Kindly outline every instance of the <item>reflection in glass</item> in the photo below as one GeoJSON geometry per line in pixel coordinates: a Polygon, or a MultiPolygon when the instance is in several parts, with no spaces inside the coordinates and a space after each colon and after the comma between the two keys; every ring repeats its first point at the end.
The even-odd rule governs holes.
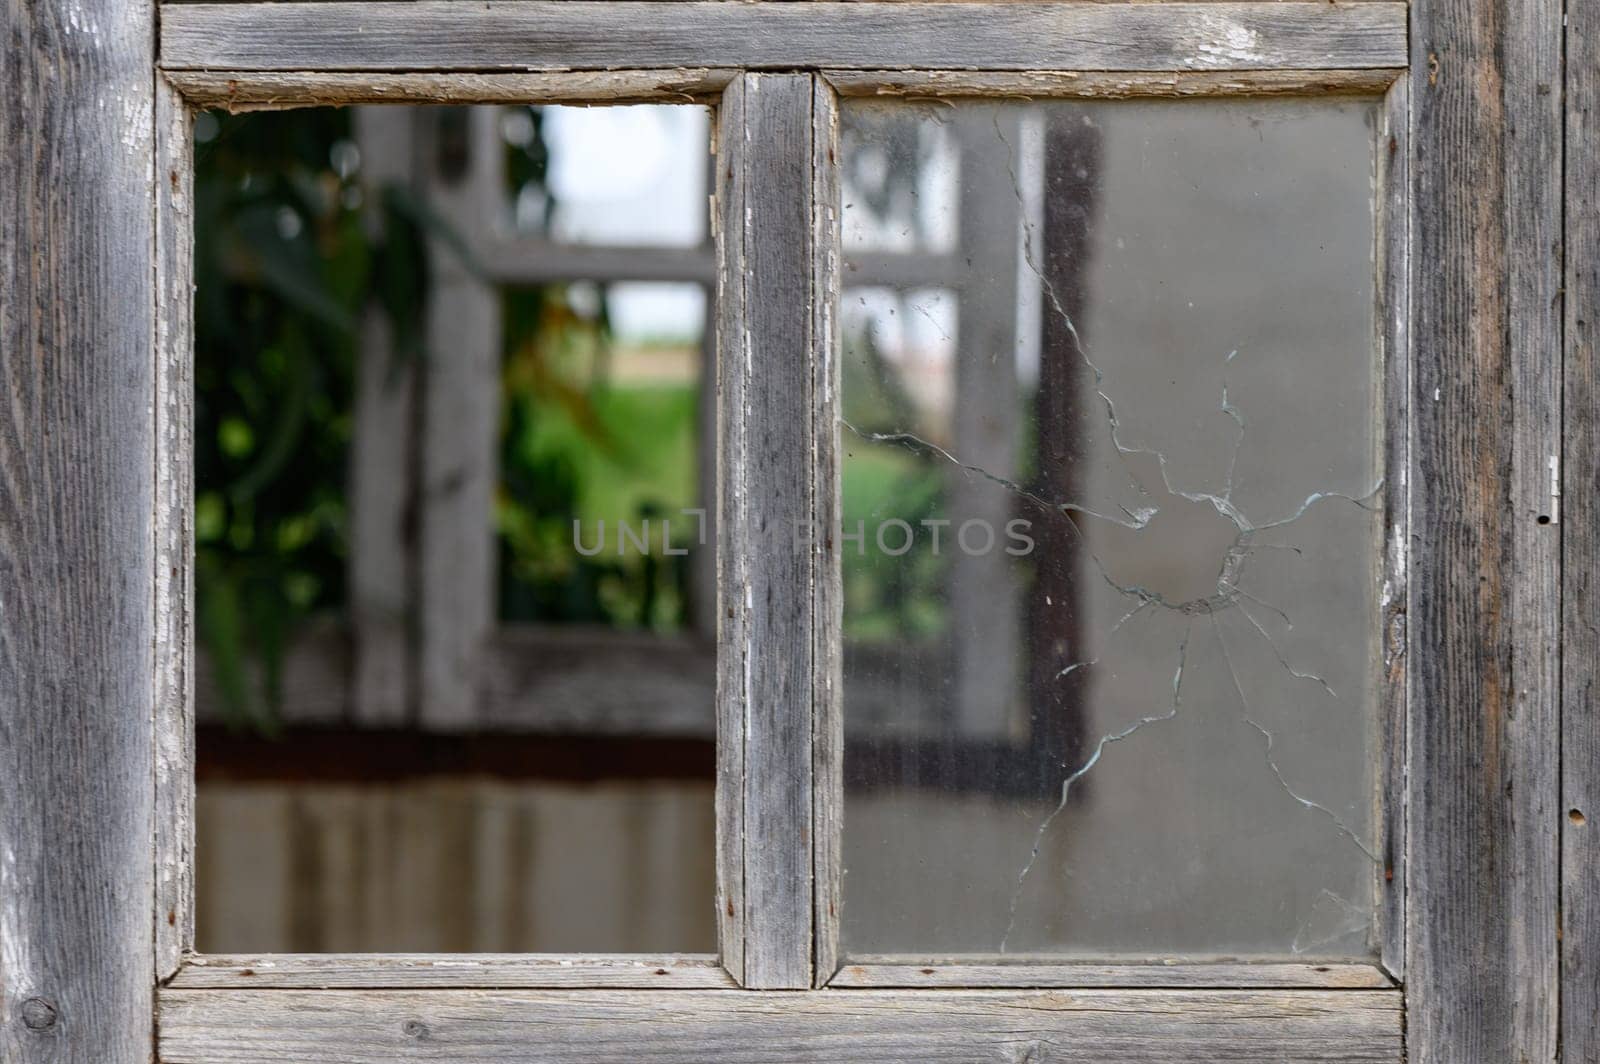
{"type": "Polygon", "coordinates": [[[1344,958],[1371,955],[1376,874],[1376,768],[1381,419],[1374,309],[1373,105],[1359,100],[912,105],[851,101],[844,106],[842,212],[847,257],[842,398],[846,776],[842,941],[846,953],[1344,958]],[[890,287],[877,280],[894,254],[907,252],[890,287]]]}

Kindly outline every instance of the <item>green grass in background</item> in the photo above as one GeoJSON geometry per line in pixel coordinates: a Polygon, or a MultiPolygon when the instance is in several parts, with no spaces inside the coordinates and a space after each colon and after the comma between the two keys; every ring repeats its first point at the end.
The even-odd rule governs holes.
{"type": "MultiPolygon", "coordinates": [[[[665,553],[661,526],[670,524],[673,549],[698,549],[699,520],[681,512],[698,505],[698,385],[597,379],[572,363],[557,370],[546,357],[536,373],[508,371],[503,480],[496,516],[502,540],[501,612],[503,620],[566,621],[674,631],[688,624],[689,558],[665,553]],[[625,522],[639,536],[648,522],[648,552],[641,553],[633,541],[623,542],[619,524],[625,522]],[[600,553],[586,556],[574,543],[576,521],[585,551],[603,543],[600,553]]],[[[526,349],[516,359],[540,361],[540,353],[526,349]]]]}

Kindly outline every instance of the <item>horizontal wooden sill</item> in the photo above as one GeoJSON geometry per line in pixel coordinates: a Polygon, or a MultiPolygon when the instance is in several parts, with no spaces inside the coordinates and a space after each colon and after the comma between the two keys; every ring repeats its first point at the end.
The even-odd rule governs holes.
{"type": "Polygon", "coordinates": [[[825,990],[808,992],[556,990],[539,991],[167,990],[159,995],[159,1054],[165,1064],[390,1064],[397,1059],[509,1064],[535,1061],[632,1064],[647,1060],[739,1062],[1063,1062],[1137,1064],[1228,1061],[1232,1064],[1394,1064],[1402,1059],[1402,994],[1394,990],[825,990]]]}

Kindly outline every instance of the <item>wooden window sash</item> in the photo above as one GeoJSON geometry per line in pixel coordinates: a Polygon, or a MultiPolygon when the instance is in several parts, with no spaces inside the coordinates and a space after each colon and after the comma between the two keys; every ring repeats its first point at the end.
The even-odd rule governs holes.
{"type": "MultiPolygon", "coordinates": [[[[1102,5],[1061,19],[1124,28],[1154,9],[1172,21],[1146,57],[1048,34],[1010,56],[965,63],[974,30],[1026,34],[1044,5],[850,5],[884,33],[878,52],[844,54],[846,25],[829,5],[805,5],[825,31],[776,44],[755,63],[718,62],[702,40],[733,49],[734,28],[798,15],[712,13],[710,4],[648,5],[683,10],[694,41],[647,22],[635,44],[673,71],[644,72],[604,100],[711,91],[720,65],[828,68],[840,93],[875,91],[1003,95],[1009,68],[1038,96],[1273,91],[1371,91],[1368,72],[1408,68],[1389,103],[1413,93],[1417,157],[1397,133],[1388,155],[1414,167],[1388,181],[1408,202],[1392,238],[1414,255],[1402,265],[1391,339],[1412,349],[1401,394],[1415,402],[1400,463],[1410,489],[1405,510],[1444,545],[1468,537],[1496,555],[1431,550],[1407,534],[1387,544],[1411,597],[1390,619],[1393,699],[1411,696],[1390,725],[1410,781],[1391,798],[1390,867],[1413,870],[1410,890],[1385,925],[1384,965],[1409,974],[1411,1060],[1554,1059],[1556,1021],[1556,835],[1582,842],[1582,819],[1553,808],[1558,748],[1560,519],[1552,498],[1585,499],[1586,435],[1563,467],[1560,435],[1561,271],[1540,264],[1561,242],[1559,179],[1523,138],[1546,147],[1563,122],[1560,11],[1544,0],[1506,25],[1481,23],[1423,5],[1408,49],[1402,5],[1102,5]],[[1227,43],[1204,18],[1233,19],[1236,9],[1263,49],[1181,67],[1187,45],[1227,43]],[[945,28],[909,61],[930,71],[872,73],[907,61],[894,36],[919,16],[945,28]],[[1480,572],[1496,558],[1521,585],[1481,587],[1480,572]],[[1497,299],[1483,292],[1482,262],[1499,263],[1506,291],[1497,299]],[[1461,55],[1488,55],[1496,76],[1478,80],[1461,55]],[[1466,173],[1464,159],[1486,168],[1483,185],[1466,173]],[[1339,12],[1313,25],[1311,7],[1339,12]],[[1514,697],[1516,714],[1487,714],[1514,697]],[[1426,840],[1401,838],[1407,819],[1426,840]],[[961,22],[960,6],[988,23],[961,22]]],[[[179,988],[205,965],[185,966],[191,905],[192,678],[188,407],[188,104],[257,98],[269,102],[528,99],[511,81],[543,75],[476,72],[559,64],[571,41],[540,43],[530,26],[623,4],[499,5],[521,21],[491,49],[461,43],[487,26],[422,28],[447,4],[327,4],[309,20],[299,5],[172,5],[162,10],[163,77],[155,78],[153,157],[155,347],[154,462],[154,747],[111,737],[155,766],[155,978],[175,984],[159,994],[163,1059],[275,1060],[307,1038],[297,1060],[391,1059],[395,1047],[451,1037],[485,1061],[525,1059],[532,1038],[566,1039],[574,1059],[638,1059],[644,1049],[726,1051],[776,1038],[854,1059],[898,1059],[915,1047],[973,1060],[1001,1039],[1092,1056],[1107,1041],[1157,1060],[1181,1042],[1192,1059],[1237,1059],[1247,1043],[1265,1059],[1322,1059],[1331,1039],[1353,1059],[1398,1059],[1399,993],[1386,990],[870,990],[745,996],[711,988],[676,991],[272,991],[179,988]],[[357,14],[404,37],[396,48],[359,43],[348,33],[357,14]],[[373,55],[339,60],[339,36],[373,55]]],[[[799,981],[790,933],[759,964],[775,984],[799,981]]],[[[128,1031],[83,1051],[123,1060],[140,1039],[130,1012],[128,1031]]],[[[29,1031],[52,1030],[50,1001],[36,994],[18,1013],[29,1031]]],[[[1593,948],[1588,922],[1568,925],[1566,955],[1593,948]]],[[[8,919],[38,916],[38,896],[5,898],[8,919]]],[[[1578,904],[1588,899],[1575,844],[1566,881],[1578,904]]],[[[1576,316],[1564,334],[1569,359],[1588,350],[1576,316]]],[[[356,980],[383,980],[384,961],[356,959],[356,980]]],[[[615,78],[580,71],[551,77],[610,86],[615,78]]],[[[1581,717],[1568,717],[1571,744],[1592,742],[1581,717]]],[[[806,737],[796,732],[779,760],[798,762],[806,737]]],[[[592,62],[620,68],[642,65],[621,55],[592,62]]],[[[1590,274],[1574,271],[1575,289],[1591,297],[1590,274]]],[[[1581,639],[1584,616],[1574,611],[1565,626],[1581,639]]],[[[1592,155],[1577,156],[1578,175],[1593,176],[1592,155]]],[[[86,992],[117,996],[115,978],[86,992]]],[[[7,1027],[1,1046],[26,1044],[7,1027]]],[[[1574,600],[1589,583],[1571,575],[1574,600]]],[[[1574,773],[1567,792],[1588,795],[1574,773]]]]}
{"type": "Polygon", "coordinates": [[[1167,72],[1394,68],[1405,66],[1406,5],[1400,3],[1238,2],[1144,4],[962,3],[730,4],[709,0],[685,0],[666,6],[646,0],[516,0],[465,9],[449,0],[395,3],[356,1],[290,7],[271,3],[168,4],[161,11],[161,66],[167,70],[310,72],[583,71],[697,68],[743,70],[847,69],[1167,72]]]}

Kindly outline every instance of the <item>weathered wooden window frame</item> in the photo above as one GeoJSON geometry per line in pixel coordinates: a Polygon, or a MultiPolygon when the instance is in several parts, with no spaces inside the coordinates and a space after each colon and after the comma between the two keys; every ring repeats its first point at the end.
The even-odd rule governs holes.
{"type": "MultiPolygon", "coordinates": [[[[1344,92],[1385,93],[1383,136],[1396,137],[1396,154],[1380,160],[1379,343],[1390,378],[1387,514],[1404,515],[1405,357],[1395,330],[1404,293],[1403,169],[1406,85],[1394,65],[1328,71],[1193,73],[806,70],[765,74],[744,69],[405,77],[184,69],[193,9],[172,9],[166,77],[175,90],[172,172],[187,172],[188,106],[279,107],[297,103],[409,98],[442,101],[569,102],[693,98],[717,108],[716,254],[719,435],[718,957],[189,957],[190,942],[175,942],[182,958],[170,984],[175,991],[239,987],[416,987],[709,988],[1149,988],[1393,990],[1400,969],[1402,861],[1376,873],[1385,964],[977,964],[894,957],[840,966],[836,948],[843,735],[839,690],[839,560],[829,537],[798,557],[772,528],[831,528],[837,523],[839,226],[837,215],[837,125],[839,96],[1027,97],[1344,92]]],[[[1400,853],[1401,729],[1389,722],[1381,852],[1400,853]]],[[[1386,994],[1337,998],[1376,1033],[1386,994]]],[[[1379,39],[1357,54],[1373,62],[1399,62],[1398,41],[1379,39]]],[[[1405,690],[1388,687],[1384,720],[1402,720],[1405,690]]],[[[1384,575],[1391,589],[1403,587],[1404,575],[1391,564],[1384,575]]],[[[181,929],[192,919],[176,900],[167,899],[181,929]]],[[[263,62],[248,47],[226,61],[263,62]]],[[[221,43],[251,36],[249,29],[216,36],[221,43]]],[[[1404,520],[1396,519],[1387,539],[1404,536],[1404,520]]],[[[1394,593],[1388,608],[1399,616],[1404,594],[1394,593]]],[[[1201,25],[1198,40],[1222,35],[1201,25]]]]}
{"type": "MultiPolygon", "coordinates": [[[[1562,467],[1562,345],[1587,344],[1578,316],[1562,332],[1562,183],[1547,170],[1564,118],[1561,11],[1543,0],[1504,22],[1425,5],[1391,3],[1038,4],[380,3],[177,5],[162,7],[160,45],[120,43],[154,24],[152,7],[105,2],[111,44],[57,78],[89,108],[97,86],[138,112],[137,67],[152,62],[153,136],[129,133],[128,151],[153,161],[149,221],[134,224],[111,257],[74,231],[45,265],[84,259],[106,298],[145,234],[155,259],[150,313],[114,330],[126,378],[87,367],[51,369],[144,450],[152,478],[129,487],[127,441],[74,412],[51,415],[90,461],[90,525],[148,500],[152,536],[107,562],[80,551],[64,597],[34,612],[85,634],[114,719],[96,724],[77,709],[21,738],[0,798],[38,818],[38,837],[88,838],[69,778],[29,766],[77,726],[82,766],[118,765],[78,800],[134,835],[62,862],[21,854],[48,873],[5,898],[0,934],[58,926],[65,946],[16,951],[0,1045],[31,1058],[149,1059],[189,1061],[428,1059],[430,1044],[457,1060],[640,1059],[650,1054],[867,1059],[1320,1059],[1395,1060],[1421,1060],[1555,1059],[1558,869],[1577,900],[1563,949],[1580,958],[1600,920],[1581,879],[1584,778],[1571,777],[1572,816],[1559,799],[1562,491],[1570,509],[1598,450],[1588,432],[1562,467]],[[838,95],[1090,96],[1356,92],[1383,96],[1381,278],[1387,433],[1386,786],[1381,966],[866,966],[834,980],[838,794],[837,571],[822,545],[799,560],[759,549],[752,512],[829,520],[837,487],[833,315],[839,254],[832,185],[838,95]],[[372,102],[590,102],[719,98],[719,336],[743,339],[720,357],[723,585],[755,583],[789,605],[781,616],[726,597],[719,646],[719,958],[438,956],[198,957],[191,955],[192,658],[189,183],[192,108],[372,102]],[[93,897],[102,926],[79,930],[52,899],[89,872],[117,883],[93,897]],[[117,408],[128,379],[151,387],[153,410],[117,408]],[[127,343],[141,321],[152,327],[155,357],[142,365],[127,343]],[[141,1022],[135,958],[159,990],[141,1022]],[[751,353],[777,349],[811,357],[757,364],[751,353]],[[146,665],[106,644],[153,647],[146,665]],[[154,708],[144,739],[137,725],[140,703],[154,708]],[[152,621],[121,625],[141,602],[152,621]]],[[[125,163],[105,162],[117,180],[82,202],[123,206],[140,198],[125,163]]],[[[1593,992],[1574,979],[1567,1052],[1597,1037],[1580,1025],[1593,992]]],[[[11,662],[51,706],[57,666],[11,662]]],[[[1573,423],[1592,424],[1587,375],[1564,396],[1573,423]]],[[[1570,717],[1568,743],[1594,749],[1594,726],[1570,717]]],[[[89,309],[84,343],[102,337],[106,310],[89,309]]],[[[1594,274],[1573,269],[1570,280],[1592,299],[1594,274]]],[[[1574,603],[1589,585],[1568,573],[1574,603]]]]}

